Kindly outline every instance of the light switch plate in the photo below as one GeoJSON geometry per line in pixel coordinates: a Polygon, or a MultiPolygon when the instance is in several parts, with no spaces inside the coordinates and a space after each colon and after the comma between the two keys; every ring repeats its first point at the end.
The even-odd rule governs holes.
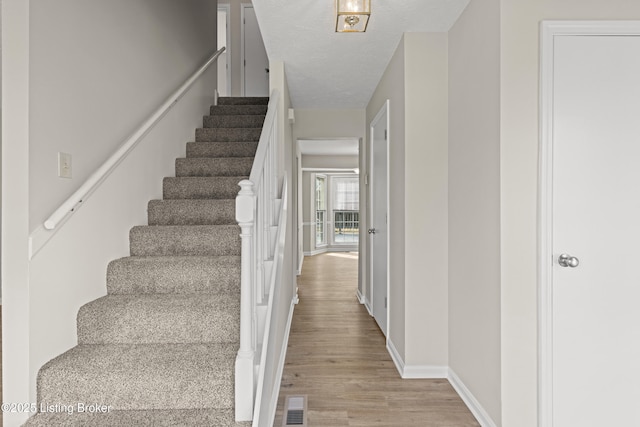
{"type": "Polygon", "coordinates": [[[64,178],[72,178],[72,158],[71,154],[59,152],[58,155],[58,176],[64,178]]]}

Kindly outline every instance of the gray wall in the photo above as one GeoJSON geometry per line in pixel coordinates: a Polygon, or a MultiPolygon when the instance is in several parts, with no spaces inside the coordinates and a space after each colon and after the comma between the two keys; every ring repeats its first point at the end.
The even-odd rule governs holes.
{"type": "Polygon", "coordinates": [[[95,0],[62,0],[58,1],[32,0],[30,10],[30,106],[30,226],[33,230],[102,163],[164,99],[182,83],[216,48],[216,24],[217,6],[215,0],[190,0],[183,2],[168,0],[105,1],[95,0]],[[73,180],[57,178],[57,155],[59,151],[73,154],[73,180]]]}
{"type": "MultiPolygon", "coordinates": [[[[175,158],[184,154],[184,148],[211,102],[216,79],[215,66],[198,82],[64,226],[33,259],[28,259],[29,234],[73,191],[216,49],[216,0],[131,0],[127,1],[63,0],[52,2],[41,0],[3,0],[4,66],[4,119],[3,142],[3,204],[13,206],[10,214],[3,212],[4,227],[13,231],[2,235],[2,246],[12,250],[3,252],[3,288],[5,331],[3,338],[4,397],[8,401],[35,401],[37,371],[45,362],[76,343],[76,313],[81,305],[105,293],[105,267],[111,259],[128,254],[127,233],[130,227],[145,222],[147,200],[161,196],[161,177],[172,174],[175,158]],[[57,178],[56,155],[59,151],[72,153],[74,178],[70,180],[57,178]]],[[[5,414],[6,425],[19,425],[28,414],[5,414]]]]}

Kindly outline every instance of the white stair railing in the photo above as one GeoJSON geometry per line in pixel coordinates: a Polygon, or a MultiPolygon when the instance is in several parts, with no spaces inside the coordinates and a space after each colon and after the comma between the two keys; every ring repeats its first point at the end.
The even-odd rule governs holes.
{"type": "Polygon", "coordinates": [[[239,183],[241,189],[236,199],[236,219],[241,229],[241,282],[240,347],[237,355],[235,369],[235,415],[237,421],[252,421],[257,382],[256,374],[259,370],[259,351],[263,343],[271,282],[276,277],[273,273],[275,248],[278,225],[278,214],[281,202],[277,193],[278,172],[276,163],[278,144],[278,110],[279,94],[275,90],[271,94],[263,127],[250,176],[248,180],[244,180],[239,183]]]}

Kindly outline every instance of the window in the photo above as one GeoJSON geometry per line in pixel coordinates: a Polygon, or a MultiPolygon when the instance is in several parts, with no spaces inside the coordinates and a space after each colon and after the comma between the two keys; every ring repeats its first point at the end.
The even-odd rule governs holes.
{"type": "Polygon", "coordinates": [[[357,244],[359,239],[359,179],[356,175],[355,177],[332,177],[332,188],[331,203],[333,214],[333,232],[332,239],[334,244],[357,244]]]}
{"type": "Polygon", "coordinates": [[[326,224],[326,206],[327,202],[326,185],[326,176],[322,175],[316,175],[315,182],[315,222],[316,246],[327,245],[326,224]]]}

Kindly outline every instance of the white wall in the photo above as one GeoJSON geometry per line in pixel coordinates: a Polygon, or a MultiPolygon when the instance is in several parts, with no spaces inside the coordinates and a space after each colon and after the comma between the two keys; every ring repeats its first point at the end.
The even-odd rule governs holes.
{"type": "Polygon", "coordinates": [[[300,183],[301,195],[301,210],[303,226],[302,230],[303,236],[303,251],[307,253],[315,250],[315,230],[312,224],[316,222],[313,216],[312,203],[311,178],[312,172],[304,171],[302,173],[302,179],[300,183]]]}
{"type": "Polygon", "coordinates": [[[499,0],[472,1],[449,33],[449,345],[449,359],[450,367],[497,424],[501,423],[500,354],[500,149],[500,29],[499,0]]]}
{"type": "Polygon", "coordinates": [[[390,99],[389,158],[390,197],[389,204],[389,329],[388,337],[405,366],[404,376],[445,376],[448,359],[447,310],[447,58],[447,35],[438,33],[405,33],[367,107],[367,123],[371,122],[386,100],[390,99]]]}
{"type": "MultiPolygon", "coordinates": [[[[405,342],[405,228],[404,220],[405,212],[405,119],[405,40],[403,36],[367,106],[366,113],[367,135],[365,141],[367,161],[366,168],[361,168],[361,175],[370,171],[370,124],[388,98],[390,102],[389,110],[390,126],[388,130],[389,148],[389,190],[388,243],[390,247],[389,256],[389,277],[390,283],[388,305],[389,315],[388,334],[387,338],[393,343],[401,358],[406,359],[405,342]]],[[[368,255],[367,235],[361,235],[361,252],[366,264],[365,271],[370,270],[368,255]]],[[[371,290],[362,288],[359,290],[370,300],[371,290]]],[[[366,217],[366,224],[370,224],[370,212],[366,217]]],[[[361,192],[365,187],[368,195],[369,187],[361,186],[361,192]]],[[[361,225],[361,229],[365,230],[368,225],[361,225]]],[[[370,281],[367,275],[366,284],[370,281]]]]}
{"type": "Polygon", "coordinates": [[[447,309],[447,258],[447,226],[448,222],[447,199],[447,140],[448,136],[447,87],[447,35],[443,33],[406,33],[405,38],[405,188],[405,223],[406,353],[405,363],[410,366],[446,367],[448,362],[447,309]]]}
{"type": "Polygon", "coordinates": [[[640,2],[625,0],[597,1],[566,0],[561,2],[550,0],[501,0],[501,53],[499,74],[501,85],[500,165],[501,183],[501,209],[502,357],[502,425],[509,426],[535,427],[537,423],[537,287],[536,279],[537,179],[538,170],[539,22],[546,19],[581,20],[619,20],[640,19],[640,2]]]}
{"type": "Polygon", "coordinates": [[[327,139],[352,137],[357,139],[365,136],[365,109],[295,109],[295,122],[293,129],[295,139],[308,139],[323,138],[327,139]]]}
{"type": "MultiPolygon", "coordinates": [[[[28,260],[28,235],[96,167],[216,49],[216,0],[193,0],[178,3],[168,0],[139,0],[124,2],[69,0],[54,2],[4,0],[5,23],[10,21],[10,43],[5,42],[12,65],[4,83],[15,92],[4,101],[13,123],[8,128],[11,144],[3,143],[3,153],[9,153],[12,161],[3,165],[4,179],[5,206],[10,202],[16,209],[9,214],[3,212],[4,226],[15,231],[3,234],[3,247],[12,249],[3,252],[3,265],[11,263],[13,268],[3,270],[5,296],[4,325],[10,324],[13,331],[4,336],[3,370],[12,373],[4,378],[5,398],[11,401],[35,401],[35,378],[40,365],[76,343],[76,313],[82,304],[105,293],[105,269],[109,260],[128,254],[127,236],[130,226],[146,223],[146,202],[161,196],[161,177],[172,175],[174,158],[184,154],[185,142],[192,138],[211,102],[216,80],[216,71],[214,66],[163,120],[32,260],[28,260]],[[56,155],[60,150],[74,155],[74,180],[56,178],[56,155]],[[14,334],[18,331],[24,335],[18,339],[14,334]]],[[[6,425],[18,425],[27,414],[5,415],[6,425]]]]}
{"type": "Polygon", "coordinates": [[[301,164],[303,168],[321,168],[329,169],[334,168],[349,169],[353,170],[359,167],[359,160],[358,156],[351,156],[341,155],[337,156],[321,155],[303,155],[301,164]]]}

